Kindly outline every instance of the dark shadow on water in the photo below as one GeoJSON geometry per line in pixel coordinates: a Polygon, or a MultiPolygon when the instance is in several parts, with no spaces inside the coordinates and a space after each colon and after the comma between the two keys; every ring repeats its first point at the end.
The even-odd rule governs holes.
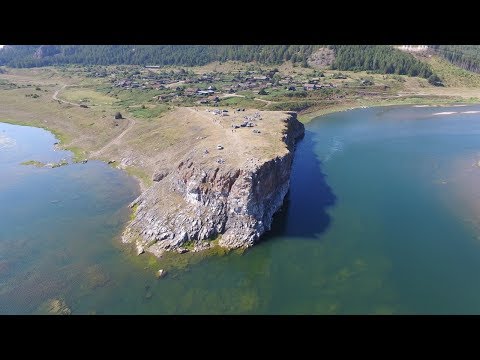
{"type": "Polygon", "coordinates": [[[321,169],[321,164],[314,151],[315,144],[314,140],[314,133],[306,130],[304,138],[297,143],[292,168],[290,187],[289,191],[284,199],[284,203],[280,211],[275,214],[272,225],[272,229],[263,236],[262,241],[279,236],[314,238],[326,231],[331,222],[330,215],[325,211],[336,203],[337,199],[332,190],[326,181],[326,176],[321,169]]]}

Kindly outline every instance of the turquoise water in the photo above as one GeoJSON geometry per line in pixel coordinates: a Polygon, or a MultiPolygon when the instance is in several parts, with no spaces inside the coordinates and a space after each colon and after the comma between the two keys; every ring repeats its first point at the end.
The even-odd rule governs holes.
{"type": "Polygon", "coordinates": [[[54,169],[20,165],[22,161],[35,160],[45,162],[57,162],[64,158],[71,162],[71,153],[64,151],[54,151],[53,143],[57,141],[52,134],[41,129],[0,123],[0,314],[37,313],[41,304],[51,298],[64,298],[73,309],[77,301],[82,303],[81,292],[96,286],[91,284],[100,278],[106,284],[114,279],[113,269],[108,268],[110,262],[117,262],[121,255],[120,250],[114,247],[114,242],[129,216],[129,211],[126,204],[133,199],[138,191],[135,182],[122,172],[97,161],[92,161],[85,164],[72,164],[54,169]]]}
{"type": "Polygon", "coordinates": [[[24,160],[54,161],[66,157],[65,153],[52,150],[53,136],[43,130],[0,124],[0,313],[42,313],[42,304],[51,299],[63,299],[74,314],[396,314],[480,314],[480,194],[480,135],[480,106],[460,107],[393,107],[360,109],[323,116],[307,124],[305,138],[298,144],[292,172],[291,188],[281,212],[276,215],[272,231],[257,245],[242,254],[233,252],[225,256],[213,256],[181,268],[172,268],[164,279],[155,279],[155,270],[166,265],[146,256],[134,257],[119,245],[118,236],[129,215],[126,205],[137,195],[137,187],[124,173],[98,162],[48,169],[17,165],[24,160]]]}

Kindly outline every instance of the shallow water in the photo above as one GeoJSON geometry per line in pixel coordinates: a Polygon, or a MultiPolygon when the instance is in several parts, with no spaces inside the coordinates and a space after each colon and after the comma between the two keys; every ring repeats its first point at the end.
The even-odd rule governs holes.
{"type": "Polygon", "coordinates": [[[322,116],[307,125],[305,138],[298,144],[292,172],[291,188],[281,212],[276,215],[272,230],[261,243],[243,253],[211,257],[180,270],[172,270],[165,279],[157,280],[153,272],[162,265],[145,256],[132,257],[119,246],[118,236],[129,215],[127,205],[138,192],[135,183],[122,172],[97,161],[49,169],[17,165],[24,160],[57,161],[68,153],[53,150],[54,137],[44,130],[0,124],[0,313],[40,313],[47,299],[62,298],[75,314],[196,314],[200,313],[321,314],[409,314],[480,313],[480,286],[477,281],[480,265],[480,169],[477,163],[480,159],[480,106],[464,106],[459,112],[458,107],[392,107],[361,109],[322,116]]]}
{"type": "Polygon", "coordinates": [[[119,249],[114,247],[113,241],[121,230],[124,222],[129,218],[128,202],[135,198],[138,191],[135,182],[125,174],[100,162],[92,161],[85,164],[72,164],[54,169],[20,165],[22,161],[35,160],[45,162],[57,162],[65,158],[71,162],[71,153],[54,149],[55,139],[53,135],[41,129],[0,123],[0,138],[11,145],[0,149],[0,313],[35,313],[43,302],[51,298],[66,298],[73,306],[78,299],[69,295],[73,289],[81,289],[88,281],[88,274],[92,267],[113,277],[107,263],[112,258],[119,258],[119,249]]]}

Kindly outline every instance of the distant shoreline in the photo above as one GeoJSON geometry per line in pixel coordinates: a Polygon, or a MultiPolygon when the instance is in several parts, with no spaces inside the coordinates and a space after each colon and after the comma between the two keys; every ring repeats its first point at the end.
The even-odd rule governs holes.
{"type": "Polygon", "coordinates": [[[424,101],[423,103],[416,101],[397,102],[393,101],[379,102],[369,101],[359,104],[353,104],[349,103],[334,105],[330,107],[327,107],[302,114],[299,114],[299,119],[302,123],[307,124],[315,118],[325,115],[350,110],[358,109],[364,107],[375,107],[398,106],[406,105],[404,106],[425,107],[455,107],[473,105],[480,105],[479,101],[470,102],[466,101],[452,102],[452,99],[441,99],[437,101],[437,100],[424,101]]]}

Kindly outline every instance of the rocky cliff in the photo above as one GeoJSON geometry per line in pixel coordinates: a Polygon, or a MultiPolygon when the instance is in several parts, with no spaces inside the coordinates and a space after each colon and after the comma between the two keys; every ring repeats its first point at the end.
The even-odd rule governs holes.
{"type": "Polygon", "coordinates": [[[135,242],[138,254],[147,251],[159,256],[166,250],[183,252],[187,249],[197,251],[210,247],[214,238],[220,246],[229,248],[248,247],[253,245],[265,231],[270,230],[273,214],[279,209],[288,190],[295,143],[304,133],[304,126],[297,119],[295,113],[289,112],[284,114],[277,121],[277,137],[273,143],[279,149],[271,153],[260,153],[259,146],[254,148],[246,159],[240,148],[236,158],[243,156],[241,161],[230,161],[211,157],[208,151],[194,145],[171,169],[159,169],[153,178],[155,182],[153,186],[140,195],[130,206],[134,208],[135,216],[124,232],[123,242],[135,242]]]}
{"type": "Polygon", "coordinates": [[[45,57],[52,56],[53,56],[60,53],[60,50],[58,46],[52,45],[41,45],[35,52],[33,56],[34,58],[41,59],[45,57]]]}

